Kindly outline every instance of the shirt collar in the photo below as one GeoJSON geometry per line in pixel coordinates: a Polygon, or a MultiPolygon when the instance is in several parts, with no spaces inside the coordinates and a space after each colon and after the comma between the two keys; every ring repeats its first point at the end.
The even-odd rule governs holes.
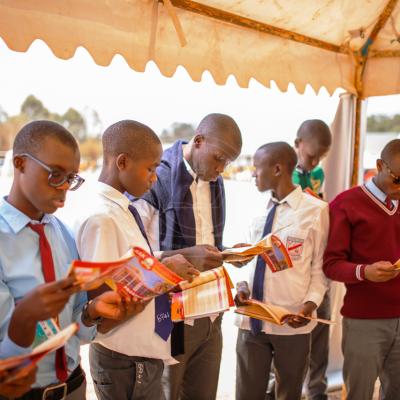
{"type": "Polygon", "coordinates": [[[130,203],[129,199],[122,193],[108,184],[101,182],[98,181],[96,184],[96,189],[99,194],[105,197],[109,200],[119,205],[122,209],[127,211],[130,203]]]}
{"type": "Polygon", "coordinates": [[[296,188],[283,199],[279,202],[275,197],[274,199],[273,193],[271,193],[271,197],[269,201],[269,207],[270,205],[271,207],[272,203],[277,203],[280,205],[286,203],[292,208],[296,210],[299,205],[303,193],[300,186],[296,186],[296,188]]]}
{"type": "Polygon", "coordinates": [[[303,169],[300,165],[297,165],[295,169],[296,171],[297,172],[302,175],[306,175],[306,176],[311,174],[311,171],[307,171],[303,169]]]}
{"type": "Polygon", "coordinates": [[[197,181],[197,176],[191,167],[188,161],[183,157],[183,161],[186,168],[189,173],[193,178],[196,183],[197,181]]]}
{"type": "Polygon", "coordinates": [[[35,221],[31,220],[28,216],[16,208],[12,205],[3,197],[0,201],[0,216],[2,216],[7,223],[15,234],[19,233],[22,229],[26,227],[28,223],[47,223],[51,222],[51,216],[45,213],[41,221],[35,221]]]}
{"type": "MultiPolygon", "coordinates": [[[[385,203],[387,195],[376,185],[372,177],[370,180],[369,180],[365,183],[365,187],[380,201],[383,203],[385,203]]],[[[397,202],[392,200],[392,201],[395,205],[397,202]]]]}

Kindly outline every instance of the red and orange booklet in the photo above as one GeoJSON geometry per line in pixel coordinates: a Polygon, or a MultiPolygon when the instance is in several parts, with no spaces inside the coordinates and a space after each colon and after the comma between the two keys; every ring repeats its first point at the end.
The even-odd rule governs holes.
{"type": "Polygon", "coordinates": [[[43,358],[48,354],[60,348],[78,331],[79,327],[78,323],[73,323],[49,338],[42,343],[35,347],[31,353],[2,360],[0,360],[0,382],[11,382],[20,377],[24,376],[29,371],[43,358]]]}
{"type": "Polygon", "coordinates": [[[173,272],[158,260],[139,247],[133,247],[128,255],[117,261],[100,263],[77,260],[72,262],[69,274],[75,275],[76,283],[80,285],[82,290],[93,290],[105,283],[114,290],[126,296],[142,300],[147,300],[165,293],[171,293],[172,320],[179,321],[188,318],[194,318],[225,311],[234,304],[231,292],[233,286],[228,274],[222,266],[218,268],[203,272],[190,283],[173,272]]]}
{"type": "MultiPolygon", "coordinates": [[[[272,272],[278,272],[293,267],[293,264],[287,249],[280,239],[274,234],[269,234],[255,244],[250,246],[225,249],[222,253],[225,262],[231,263],[240,262],[246,262],[259,255],[262,257],[272,272]]],[[[295,246],[288,250],[292,250],[297,247],[295,246]]]]}
{"type": "Polygon", "coordinates": [[[224,267],[220,267],[207,271],[203,272],[190,283],[186,281],[179,284],[182,291],[172,294],[171,317],[172,321],[181,321],[185,319],[192,319],[201,318],[213,314],[224,312],[234,305],[232,294],[233,283],[224,267]]]}
{"type": "Polygon", "coordinates": [[[147,300],[170,291],[178,285],[183,279],[168,268],[154,257],[139,247],[133,247],[126,256],[118,260],[109,262],[93,262],[78,260],[74,260],[71,265],[69,273],[74,275],[82,290],[93,290],[105,283],[112,289],[124,295],[141,300],[147,300]]]}

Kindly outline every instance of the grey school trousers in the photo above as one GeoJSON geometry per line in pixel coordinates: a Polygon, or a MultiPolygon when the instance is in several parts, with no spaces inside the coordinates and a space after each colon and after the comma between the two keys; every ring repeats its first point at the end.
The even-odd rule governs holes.
{"type": "Polygon", "coordinates": [[[193,327],[185,323],[184,332],[184,336],[185,354],[175,357],[180,363],[175,365],[167,366],[164,371],[163,382],[164,392],[167,400],[214,400],[216,396],[219,374],[222,349],[222,336],[221,329],[222,315],[220,315],[213,323],[208,317],[195,320],[193,327]]]}
{"type": "MultiPolygon", "coordinates": [[[[329,351],[329,343],[330,325],[319,323],[313,330],[311,336],[310,367],[306,379],[306,392],[308,400],[328,400],[327,389],[327,378],[326,373],[328,365],[329,351]]],[[[328,290],[325,294],[323,301],[317,310],[317,314],[318,318],[327,319],[331,319],[330,304],[330,291],[328,290]]]]}
{"type": "Polygon", "coordinates": [[[164,365],[162,360],[139,357],[128,356],[117,352],[112,351],[98,344],[95,343],[90,345],[90,368],[96,394],[99,400],[164,400],[161,384],[161,379],[164,365]]]}
{"type": "Polygon", "coordinates": [[[373,398],[374,386],[377,379],[379,377],[381,384],[380,400],[400,400],[400,318],[386,319],[361,319],[343,318],[343,332],[342,347],[344,358],[343,374],[347,393],[347,400],[370,400],[373,398]]]}
{"type": "Polygon", "coordinates": [[[300,400],[302,393],[302,386],[309,364],[310,344],[311,338],[311,334],[285,335],[274,335],[262,333],[254,335],[248,330],[239,329],[236,349],[237,355],[236,388],[236,400],[265,400],[272,360],[274,362],[276,382],[275,389],[275,398],[278,400],[300,400]]]}

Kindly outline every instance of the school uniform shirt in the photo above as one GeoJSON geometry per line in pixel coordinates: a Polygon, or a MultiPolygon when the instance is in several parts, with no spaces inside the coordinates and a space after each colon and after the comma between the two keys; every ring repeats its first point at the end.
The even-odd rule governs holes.
{"type": "MultiPolygon", "coordinates": [[[[79,254],[82,260],[103,262],[116,260],[122,257],[134,246],[138,246],[150,253],[149,247],[128,207],[130,202],[126,196],[107,184],[98,182],[91,188],[92,196],[88,202],[89,206],[81,216],[74,223],[74,230],[79,254]]],[[[165,360],[168,363],[172,362],[170,337],[166,342],[155,333],[155,304],[153,299],[142,312],[105,334],[98,333],[94,341],[109,349],[127,355],[165,360]]]]}
{"type": "MultiPolygon", "coordinates": [[[[45,283],[39,249],[39,235],[28,227],[28,223],[38,223],[38,221],[33,221],[26,215],[14,207],[4,199],[0,199],[0,359],[32,352],[32,347],[23,348],[14,343],[8,336],[8,326],[16,303],[37,286],[45,283]]],[[[78,253],[72,235],[62,223],[55,216],[45,214],[40,222],[45,224],[45,233],[51,247],[54,265],[56,280],[62,279],[66,277],[71,261],[78,258],[78,253]]],[[[80,361],[79,353],[81,341],[88,342],[93,339],[96,333],[96,327],[86,327],[81,320],[82,309],[87,300],[87,292],[81,292],[70,297],[65,307],[59,315],[60,328],[64,328],[73,322],[77,322],[80,327],[79,331],[66,343],[67,367],[70,374],[79,365],[80,361]]],[[[36,380],[35,387],[42,387],[47,386],[58,381],[55,366],[55,351],[40,361],[36,380]]]]}
{"type": "MultiPolygon", "coordinates": [[[[329,225],[329,212],[327,203],[302,192],[301,186],[297,186],[288,196],[279,202],[273,224],[272,231],[283,243],[287,248],[300,244],[301,246],[289,251],[293,264],[293,268],[273,273],[266,264],[264,283],[264,301],[285,308],[291,312],[296,313],[300,312],[303,306],[308,300],[319,306],[327,289],[327,282],[322,269],[323,255],[327,240],[329,225]]],[[[263,321],[263,332],[268,334],[289,335],[310,333],[317,323],[312,321],[304,327],[295,329],[286,324],[282,326],[263,321]]],[[[270,197],[267,204],[266,214],[253,220],[250,226],[247,239],[248,243],[255,243],[262,238],[266,218],[274,203],[270,197]]],[[[255,257],[246,267],[249,272],[249,287],[252,288],[257,259],[255,257]]],[[[242,329],[250,330],[250,321],[248,317],[238,316],[235,323],[242,329]]]]}
{"type": "MultiPolygon", "coordinates": [[[[214,246],[215,244],[211,207],[211,194],[209,182],[199,180],[187,161],[183,159],[185,166],[187,170],[193,178],[193,182],[190,186],[190,191],[192,196],[193,206],[193,212],[195,221],[196,237],[196,245],[208,244],[214,246]]],[[[159,239],[159,214],[158,210],[146,201],[141,199],[133,203],[141,217],[151,245],[157,256],[161,256],[159,239]]],[[[194,320],[186,318],[185,323],[193,326],[194,320]]],[[[213,321],[217,318],[218,314],[214,314],[209,317],[213,321]]]]}

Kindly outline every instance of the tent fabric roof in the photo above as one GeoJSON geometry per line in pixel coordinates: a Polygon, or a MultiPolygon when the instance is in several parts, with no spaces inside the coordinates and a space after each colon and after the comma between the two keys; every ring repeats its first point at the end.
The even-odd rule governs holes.
{"type": "Polygon", "coordinates": [[[121,54],[133,70],[143,71],[150,59],[155,61],[163,75],[172,76],[179,64],[185,68],[193,80],[200,81],[204,71],[208,70],[218,84],[224,84],[229,76],[233,74],[240,86],[247,87],[251,77],[268,87],[273,80],[283,92],[291,82],[301,94],[309,83],[316,92],[323,86],[332,94],[339,87],[353,93],[362,92],[363,97],[400,93],[400,6],[396,0],[225,0],[203,0],[196,2],[185,0],[89,0],[55,1],[51,0],[0,0],[0,35],[10,49],[25,52],[36,38],[45,41],[56,56],[62,59],[72,58],[78,46],[85,47],[98,65],[108,65],[115,54],[121,54]],[[355,82],[361,48],[368,57],[362,77],[362,87],[355,82]],[[388,15],[382,28],[369,46],[368,38],[385,10],[388,15]],[[180,24],[184,38],[178,36],[180,24]],[[320,48],[318,40],[323,42],[324,48],[320,48]],[[188,43],[181,47],[183,39],[188,43]],[[180,22],[174,23],[174,16],[180,22]]]}

